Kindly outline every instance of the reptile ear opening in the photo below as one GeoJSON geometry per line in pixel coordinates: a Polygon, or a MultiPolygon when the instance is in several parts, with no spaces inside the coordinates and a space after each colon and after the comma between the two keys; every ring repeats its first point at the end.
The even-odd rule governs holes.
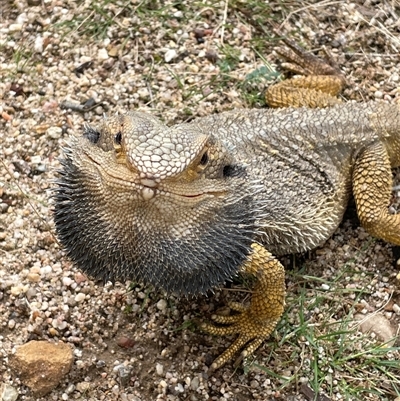
{"type": "Polygon", "coordinates": [[[230,177],[234,175],[234,166],[230,165],[226,165],[225,167],[224,165],[223,172],[223,176],[226,177],[230,177]]]}
{"type": "Polygon", "coordinates": [[[97,144],[100,138],[100,132],[96,129],[85,123],[83,136],[87,138],[88,140],[94,144],[97,144]]]}
{"type": "Polygon", "coordinates": [[[223,169],[222,173],[224,178],[233,177],[241,177],[246,176],[246,169],[244,166],[236,165],[227,165],[223,167],[223,169]]]}

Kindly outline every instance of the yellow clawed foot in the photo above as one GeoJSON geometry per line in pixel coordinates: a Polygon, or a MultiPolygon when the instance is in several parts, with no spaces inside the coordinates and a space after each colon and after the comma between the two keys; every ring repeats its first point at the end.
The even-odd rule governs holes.
{"type": "Polygon", "coordinates": [[[241,355],[236,362],[235,366],[239,364],[243,358],[253,353],[271,333],[274,329],[284,309],[285,286],[284,281],[284,270],[282,265],[267,251],[261,245],[253,244],[253,252],[249,260],[243,268],[243,272],[251,274],[256,276],[258,280],[255,286],[250,306],[246,307],[238,303],[233,303],[229,304],[230,308],[237,313],[229,316],[215,315],[212,318],[216,324],[212,323],[202,323],[200,327],[204,331],[214,335],[224,336],[226,335],[239,334],[234,343],[214,361],[211,367],[213,369],[218,369],[230,360],[239,351],[243,349],[241,355]]]}
{"type": "Polygon", "coordinates": [[[259,321],[251,312],[250,308],[238,314],[230,316],[214,315],[212,318],[216,323],[228,325],[229,326],[220,326],[210,323],[202,323],[201,329],[211,334],[222,336],[235,334],[239,335],[235,342],[216,359],[211,366],[212,369],[217,369],[232,359],[237,352],[244,348],[240,356],[234,365],[237,366],[244,357],[253,353],[271,333],[277,324],[278,319],[268,321],[259,321]]]}
{"type": "Polygon", "coordinates": [[[320,108],[333,106],[341,101],[336,97],[345,85],[345,78],[335,63],[330,55],[326,52],[326,59],[321,59],[305,51],[295,43],[289,40],[284,39],[287,48],[277,49],[277,53],[288,62],[282,63],[282,67],[297,74],[304,75],[301,77],[288,79],[271,86],[267,90],[265,96],[267,104],[271,107],[303,107],[320,108]]]}

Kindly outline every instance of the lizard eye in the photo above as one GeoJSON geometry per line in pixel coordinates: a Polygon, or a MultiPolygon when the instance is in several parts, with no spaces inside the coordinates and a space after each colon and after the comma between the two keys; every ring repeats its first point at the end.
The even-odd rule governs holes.
{"type": "Polygon", "coordinates": [[[114,140],[117,145],[121,145],[122,139],[122,134],[120,131],[115,135],[114,140]]]}
{"type": "Polygon", "coordinates": [[[205,152],[202,157],[199,163],[201,166],[205,166],[208,162],[209,159],[208,154],[209,153],[205,152]]]}

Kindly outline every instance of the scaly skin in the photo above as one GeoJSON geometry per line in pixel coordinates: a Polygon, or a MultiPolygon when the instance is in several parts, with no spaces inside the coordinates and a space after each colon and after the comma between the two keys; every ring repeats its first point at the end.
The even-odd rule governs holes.
{"type": "MultiPolygon", "coordinates": [[[[285,291],[283,267],[273,256],[312,249],[327,240],[339,225],[352,191],[355,198],[360,221],[371,234],[400,245],[400,216],[388,214],[391,186],[391,168],[400,164],[400,107],[376,101],[360,104],[337,104],[325,109],[302,108],[251,110],[236,110],[195,120],[190,123],[168,127],[150,115],[134,112],[105,119],[98,129],[86,127],[83,136],[74,136],[67,147],[55,195],[55,221],[57,233],[69,257],[83,270],[95,277],[107,280],[143,280],[168,291],[183,294],[203,293],[241,272],[256,276],[257,280],[250,306],[230,305],[236,314],[226,317],[214,316],[215,324],[203,323],[201,328],[214,335],[238,334],[237,340],[213,363],[212,368],[219,368],[243,348],[241,358],[252,352],[271,334],[283,311],[285,291]]],[[[296,82],[289,80],[272,88],[267,96],[278,105],[311,105],[316,97],[325,107],[338,102],[332,95],[345,82],[337,69],[304,53],[289,41],[292,51],[284,54],[301,72],[315,75],[296,82]]]]}

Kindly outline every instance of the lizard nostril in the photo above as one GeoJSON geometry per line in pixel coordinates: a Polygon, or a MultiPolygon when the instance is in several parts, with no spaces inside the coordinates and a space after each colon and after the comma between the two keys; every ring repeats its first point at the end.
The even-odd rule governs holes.
{"type": "Polygon", "coordinates": [[[208,162],[209,158],[207,152],[205,152],[202,157],[200,161],[200,165],[205,166],[208,162]]]}
{"type": "Polygon", "coordinates": [[[122,134],[120,131],[115,135],[114,140],[116,144],[121,145],[122,139],[122,134]]]}

